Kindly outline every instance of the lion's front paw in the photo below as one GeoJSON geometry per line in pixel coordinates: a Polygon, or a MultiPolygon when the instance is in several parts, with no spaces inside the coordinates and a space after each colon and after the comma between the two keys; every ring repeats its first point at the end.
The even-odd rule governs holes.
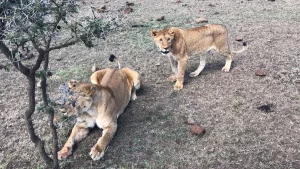
{"type": "Polygon", "coordinates": [[[100,146],[96,144],[96,145],[93,146],[90,153],[90,157],[95,161],[101,159],[104,155],[105,151],[104,151],[105,149],[100,147],[100,146]]]}
{"type": "Polygon", "coordinates": [[[72,152],[71,153],[71,148],[69,147],[65,147],[67,148],[61,148],[63,149],[59,151],[58,154],[58,159],[61,160],[65,159],[70,156],[72,152]]]}
{"type": "Polygon", "coordinates": [[[183,89],[183,84],[181,84],[177,82],[176,83],[174,86],[174,90],[179,90],[183,89]]]}
{"type": "Polygon", "coordinates": [[[176,76],[174,75],[169,76],[167,79],[169,82],[175,82],[176,80],[176,76]]]}
{"type": "Polygon", "coordinates": [[[230,68],[231,67],[224,66],[222,69],[222,71],[227,72],[229,72],[230,68]]]}

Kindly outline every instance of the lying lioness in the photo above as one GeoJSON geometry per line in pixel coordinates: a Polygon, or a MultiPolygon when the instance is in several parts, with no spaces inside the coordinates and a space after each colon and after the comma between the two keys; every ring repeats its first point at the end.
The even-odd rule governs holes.
{"type": "MultiPolygon", "coordinates": [[[[172,27],[168,29],[158,31],[154,30],[151,31],[151,36],[153,37],[156,44],[159,48],[161,53],[164,55],[168,55],[171,65],[172,71],[175,73],[167,79],[172,82],[176,82],[174,88],[175,90],[179,90],[183,88],[184,75],[186,67],[187,61],[190,55],[200,54],[201,52],[206,51],[213,49],[227,57],[225,66],[222,69],[222,71],[227,72],[230,70],[232,59],[231,53],[229,49],[228,43],[228,39],[227,30],[224,26],[220,25],[213,24],[209,24],[204,26],[183,30],[179,28],[172,27]]],[[[206,63],[205,61],[206,57],[201,55],[200,60],[200,64],[196,71],[190,73],[190,77],[197,77],[204,68],[206,63]]],[[[232,53],[240,53],[247,49],[245,47],[238,51],[232,53]]]]}
{"type": "Polygon", "coordinates": [[[76,103],[76,113],[78,116],[77,121],[67,141],[63,147],[58,153],[58,159],[64,159],[71,155],[73,145],[80,141],[88,135],[89,129],[97,125],[98,127],[103,129],[102,136],[92,148],[90,152],[90,155],[93,160],[98,160],[103,157],[107,146],[117,130],[117,119],[127,106],[131,98],[135,100],[135,90],[139,89],[140,85],[139,74],[134,70],[127,68],[120,69],[106,69],[97,71],[91,75],[91,83],[81,83],[73,80],[69,81],[69,85],[70,89],[80,93],[80,95],[76,103]]]}

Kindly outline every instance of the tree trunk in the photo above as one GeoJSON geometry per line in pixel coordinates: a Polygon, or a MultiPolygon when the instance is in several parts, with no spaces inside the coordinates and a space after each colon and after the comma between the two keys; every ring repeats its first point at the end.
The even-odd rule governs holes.
{"type": "Polygon", "coordinates": [[[28,83],[28,98],[29,104],[27,109],[25,113],[25,117],[27,129],[29,133],[30,137],[30,138],[35,145],[38,149],[40,153],[48,168],[52,168],[52,165],[53,161],[47,154],[45,150],[44,143],[35,133],[35,131],[33,125],[32,119],[31,117],[35,110],[35,72],[31,72],[27,77],[28,83]]]}
{"type": "Polygon", "coordinates": [[[46,75],[48,70],[49,54],[50,53],[45,53],[44,56],[45,60],[44,61],[44,70],[41,77],[42,77],[41,86],[42,91],[42,95],[44,106],[45,111],[48,115],[49,123],[51,131],[52,136],[53,150],[53,167],[54,169],[58,169],[59,168],[58,157],[57,159],[58,145],[58,138],[57,134],[56,127],[53,122],[54,116],[54,110],[50,105],[49,107],[47,92],[47,80],[46,75]]]}

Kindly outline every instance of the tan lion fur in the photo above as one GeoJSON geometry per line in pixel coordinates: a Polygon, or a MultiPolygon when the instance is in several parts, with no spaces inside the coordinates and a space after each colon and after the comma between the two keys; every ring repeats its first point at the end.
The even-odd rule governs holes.
{"type": "MultiPolygon", "coordinates": [[[[209,50],[214,49],[218,52],[226,56],[226,64],[221,70],[227,72],[230,70],[232,60],[232,56],[228,44],[228,36],[227,30],[224,26],[215,24],[210,24],[204,26],[193,28],[186,30],[174,27],[158,31],[154,30],[151,31],[151,35],[159,48],[163,55],[168,55],[172,70],[173,70],[174,74],[167,79],[172,82],[176,81],[174,88],[175,90],[179,90],[183,88],[184,75],[188,59],[189,59],[190,55],[198,55],[205,51],[209,50]]],[[[191,73],[189,77],[194,77],[198,76],[203,69],[205,65],[205,56],[200,58],[200,64],[197,70],[191,73]]],[[[240,53],[246,49],[241,50],[234,53],[240,53]]]]}
{"type": "Polygon", "coordinates": [[[69,87],[80,95],[76,103],[76,113],[78,116],[77,121],[67,141],[63,147],[58,153],[59,159],[64,159],[71,155],[73,146],[76,143],[80,141],[87,136],[90,128],[96,125],[103,130],[102,135],[97,142],[92,148],[90,152],[90,155],[93,160],[98,160],[103,157],[107,146],[117,130],[117,119],[127,106],[130,100],[131,99],[136,99],[135,92],[140,86],[139,74],[134,70],[127,68],[121,69],[105,69],[97,71],[91,75],[91,83],[83,83],[72,80],[69,81],[69,87]]]}

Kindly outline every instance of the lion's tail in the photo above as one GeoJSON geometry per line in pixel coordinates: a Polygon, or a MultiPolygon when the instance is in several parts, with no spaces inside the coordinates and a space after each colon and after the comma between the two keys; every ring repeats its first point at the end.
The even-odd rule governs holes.
{"type": "Polygon", "coordinates": [[[243,52],[247,50],[248,48],[248,46],[246,42],[243,43],[243,48],[237,51],[232,51],[233,54],[238,54],[243,52]]]}
{"type": "Polygon", "coordinates": [[[111,54],[109,58],[109,61],[112,62],[116,61],[119,67],[119,69],[121,69],[121,65],[119,60],[115,55],[111,54]]]}

